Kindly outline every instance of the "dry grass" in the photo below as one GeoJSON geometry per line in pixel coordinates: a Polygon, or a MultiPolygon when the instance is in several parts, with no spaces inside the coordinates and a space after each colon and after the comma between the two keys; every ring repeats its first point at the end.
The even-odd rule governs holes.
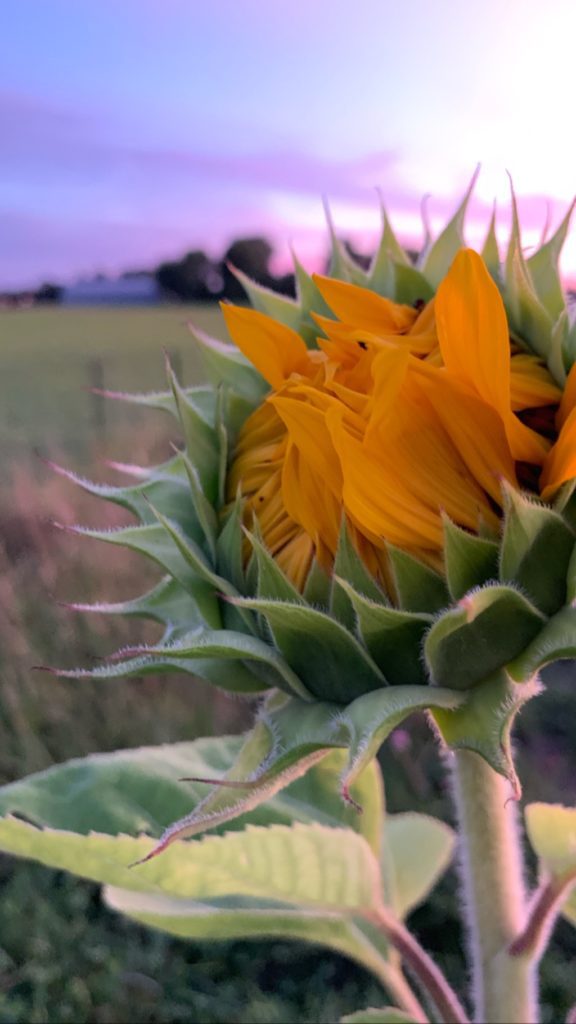
{"type": "MultiPolygon", "coordinates": [[[[120,600],[136,596],[152,585],[159,575],[150,562],[131,552],[56,529],[53,522],[69,525],[76,523],[113,527],[132,520],[124,510],[94,499],[42,466],[35,475],[25,466],[13,469],[0,506],[0,706],[0,781],[5,781],[72,756],[126,746],[173,741],[220,731],[237,731],[248,720],[247,708],[189,676],[167,676],[94,682],[62,680],[32,669],[34,665],[85,666],[123,645],[157,637],[159,629],[154,624],[110,616],[77,614],[56,602],[120,600]]],[[[135,459],[146,463],[166,452],[166,439],[139,434],[125,439],[135,459]]],[[[87,473],[95,478],[111,478],[96,450],[87,473]]]]}

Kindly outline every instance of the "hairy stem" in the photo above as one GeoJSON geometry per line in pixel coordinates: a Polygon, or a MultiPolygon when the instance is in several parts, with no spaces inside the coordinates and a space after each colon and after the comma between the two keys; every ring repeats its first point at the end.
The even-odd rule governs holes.
{"type": "Polygon", "coordinates": [[[404,963],[431,1001],[444,1024],[468,1024],[468,1018],[465,1011],[445,977],[434,962],[400,921],[395,918],[389,911],[382,907],[374,911],[374,918],[379,927],[384,931],[389,941],[400,954],[404,963]]]}
{"type": "Polygon", "coordinates": [[[521,842],[518,826],[516,806],[512,799],[509,784],[478,755],[468,751],[457,751],[453,758],[454,792],[459,823],[461,866],[473,983],[475,1018],[479,1024],[537,1024],[538,1018],[535,964],[529,955],[510,955],[510,946],[525,927],[527,912],[521,842]]]}

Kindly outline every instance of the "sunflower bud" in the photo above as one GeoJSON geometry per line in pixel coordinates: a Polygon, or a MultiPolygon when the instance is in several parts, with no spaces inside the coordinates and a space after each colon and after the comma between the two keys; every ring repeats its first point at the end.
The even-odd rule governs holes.
{"type": "Polygon", "coordinates": [[[135,511],[142,525],[109,533],[83,532],[136,549],[159,563],[166,575],[151,593],[123,605],[98,605],[98,612],[151,616],[165,625],[164,639],[155,646],[123,651],[104,668],[61,674],[97,677],[174,670],[200,675],[234,694],[264,694],[257,721],[229,778],[235,787],[217,789],[188,817],[168,831],[158,850],[174,839],[235,816],[287,783],[336,746],[350,750],[342,795],[391,730],[414,710],[428,709],[447,745],[475,750],[518,788],[507,739],[517,709],[539,689],[537,673],[543,664],[576,653],[575,579],[576,371],[572,371],[576,343],[559,282],[557,260],[570,217],[527,262],[522,253],[516,207],[506,261],[500,266],[492,221],[482,256],[463,247],[461,233],[468,193],[455,216],[414,267],[395,239],[386,216],[381,245],[366,273],[333,241],[332,275],[309,277],[297,263],[298,299],[294,303],[244,280],[253,308],[224,306],[231,346],[192,331],[215,387],[183,389],[169,368],[171,393],[135,399],[171,411],[180,422],[185,446],[166,464],[144,472],[134,487],[91,489],[135,511]]]}

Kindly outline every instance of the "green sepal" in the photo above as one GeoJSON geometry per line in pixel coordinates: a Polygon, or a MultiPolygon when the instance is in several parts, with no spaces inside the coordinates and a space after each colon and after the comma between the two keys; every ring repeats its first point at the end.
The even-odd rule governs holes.
{"type": "Polygon", "coordinates": [[[331,579],[314,557],[309,571],[304,588],[303,595],[306,603],[321,610],[326,611],[329,609],[330,598],[332,583],[331,579]]]}
{"type": "Polygon", "coordinates": [[[522,251],[519,219],[515,195],[513,188],[511,192],[512,206],[512,226],[505,266],[505,289],[504,296],[513,330],[522,338],[526,340],[534,352],[547,361],[549,353],[553,320],[538,298],[522,251]]]}
{"type": "Polygon", "coordinates": [[[219,659],[255,663],[254,670],[258,666],[264,666],[267,672],[256,672],[265,685],[253,686],[260,690],[276,688],[305,700],[311,699],[308,691],[301,681],[278,652],[269,644],[256,637],[238,631],[197,629],[188,633],[168,645],[159,644],[143,646],[128,650],[127,654],[135,654],[140,657],[161,658],[165,663],[173,659],[180,664],[201,659],[213,659],[216,666],[219,659]]]}
{"type": "Polygon", "coordinates": [[[520,654],[542,628],[545,622],[544,616],[518,591],[509,586],[491,584],[469,593],[455,609],[450,609],[439,616],[426,637],[424,651],[430,676],[436,685],[466,690],[479,684],[520,654]]]}
{"type": "Polygon", "coordinates": [[[206,497],[212,504],[216,501],[218,490],[219,446],[215,426],[203,417],[189,395],[180,385],[167,358],[166,363],[167,374],[172,391],[188,454],[196,468],[206,497]]]}
{"type": "Polygon", "coordinates": [[[494,541],[471,534],[454,523],[448,516],[443,514],[445,573],[451,598],[455,601],[460,600],[468,591],[498,578],[498,567],[499,549],[498,544],[494,541]]]}
{"type": "Polygon", "coordinates": [[[317,337],[323,333],[321,329],[311,316],[312,312],[324,316],[332,317],[333,315],[312,277],[293,253],[293,260],[298,299],[300,305],[301,317],[299,332],[308,347],[312,349],[317,348],[317,337]]]}
{"type": "Polygon", "coordinates": [[[524,647],[517,657],[508,664],[507,670],[512,678],[519,681],[534,674],[547,665],[559,660],[576,658],[576,608],[569,606],[563,608],[548,620],[532,641],[524,647]]]}
{"type": "Polygon", "coordinates": [[[257,581],[256,596],[260,599],[270,599],[282,601],[286,601],[305,606],[306,602],[300,593],[293,585],[260,539],[254,534],[247,531],[247,535],[252,546],[257,567],[257,581]]]}
{"type": "Polygon", "coordinates": [[[237,592],[244,593],[245,579],[242,544],[243,538],[243,510],[244,502],[238,494],[236,499],[232,502],[225,515],[221,515],[223,522],[216,543],[216,563],[219,574],[231,582],[237,592]]]}
{"type": "Polygon", "coordinates": [[[388,603],[387,599],[366,567],[351,540],[345,518],[342,521],[333,570],[330,600],[330,613],[348,628],[354,628],[355,618],[349,596],[344,588],[340,584],[341,579],[350,584],[360,593],[379,602],[388,603]]]}
{"type": "Polygon", "coordinates": [[[444,578],[420,561],[401,549],[389,544],[387,548],[396,589],[399,607],[407,611],[433,614],[450,605],[450,598],[444,578]]]}
{"type": "Polygon", "coordinates": [[[346,740],[349,751],[348,764],[342,778],[342,791],[345,798],[350,800],[350,788],[376,754],[388,735],[412,713],[433,708],[454,709],[464,705],[467,696],[454,690],[419,686],[392,686],[361,696],[341,711],[338,721],[346,731],[346,740]]]}
{"type": "Polygon", "coordinates": [[[449,270],[455,257],[464,244],[463,230],[466,213],[469,201],[479,173],[479,167],[477,167],[463,198],[454,215],[444,229],[424,254],[421,263],[420,268],[423,274],[433,287],[437,289],[449,270]]]}
{"type": "Polygon", "coordinates": [[[324,201],[324,209],[330,240],[330,255],[328,275],[334,279],[348,281],[360,286],[367,287],[368,275],[363,269],[349,254],[337,235],[328,202],[324,201]]]}
{"type": "Polygon", "coordinates": [[[386,686],[386,680],[369,655],[347,629],[323,612],[294,603],[261,599],[246,598],[234,600],[238,606],[258,612],[264,616],[276,645],[286,661],[302,681],[309,692],[319,700],[329,700],[339,704],[346,704],[362,694],[386,686]]]}
{"type": "Polygon", "coordinates": [[[434,297],[434,290],[422,273],[413,266],[402,263],[395,263],[394,271],[395,275],[394,296],[394,301],[402,304],[413,305],[420,302],[427,302],[434,297]]]}
{"type": "Polygon", "coordinates": [[[253,280],[238,268],[231,266],[232,272],[244,289],[253,308],[290,328],[295,331],[299,331],[301,316],[301,311],[297,302],[287,296],[277,293],[253,280]]]}
{"type": "MultiPolygon", "coordinates": [[[[218,521],[214,507],[208,500],[203,490],[197,469],[190,460],[187,452],[183,451],[180,455],[188,478],[189,490],[189,497],[191,496],[197,520],[202,530],[205,543],[212,561],[216,561],[216,540],[218,529],[218,521]]],[[[165,514],[175,518],[170,512],[154,501],[153,495],[149,500],[165,514]]],[[[180,516],[176,520],[183,525],[180,516]]]]}
{"type": "Polygon", "coordinates": [[[188,327],[197,346],[208,377],[214,386],[225,384],[255,405],[259,403],[269,389],[269,385],[236,346],[211,337],[203,331],[188,322],[188,327]]]}
{"type": "Polygon", "coordinates": [[[203,619],[198,615],[196,603],[178,581],[170,576],[165,576],[153,589],[134,599],[116,603],[100,602],[92,604],[76,603],[66,605],[73,610],[85,613],[94,613],[148,618],[160,622],[166,626],[179,628],[185,625],[188,630],[193,626],[203,624],[203,619]]]}
{"type": "Polygon", "coordinates": [[[500,552],[500,581],[517,585],[523,590],[538,609],[548,615],[552,614],[565,604],[567,566],[575,544],[575,537],[563,518],[554,510],[527,497],[511,487],[504,485],[504,499],[505,511],[503,535],[500,552]]]}
{"type": "Polygon", "coordinates": [[[432,617],[421,613],[406,612],[377,603],[361,595],[347,581],[341,580],[340,585],[348,597],[355,613],[358,633],[371,656],[390,684],[415,685],[426,685],[428,681],[421,655],[423,638],[432,621],[432,617]]]}
{"type": "Polygon", "coordinates": [[[565,300],[558,265],[560,255],[565,242],[576,200],[573,200],[556,231],[549,240],[543,243],[535,253],[527,259],[527,263],[536,293],[552,318],[556,320],[565,309],[565,300]]]}
{"type": "MultiPolygon", "coordinates": [[[[207,656],[194,658],[178,657],[177,642],[166,647],[158,646],[158,652],[166,651],[167,653],[152,654],[142,653],[128,658],[128,650],[113,657],[120,659],[126,653],[126,660],[111,660],[92,669],[50,669],[51,673],[59,678],[99,681],[104,681],[119,678],[138,677],[178,672],[201,678],[229,693],[241,696],[253,696],[263,693],[270,688],[270,682],[262,678],[260,673],[256,674],[240,661],[227,662],[222,655],[214,658],[207,647],[207,656]]],[[[229,656],[238,659],[240,655],[236,653],[229,656]]],[[[218,634],[226,635],[225,631],[218,631],[218,634]]],[[[274,682],[279,683],[277,674],[274,682]]]]}
{"type": "Polygon", "coordinates": [[[173,534],[179,535],[182,541],[184,536],[173,523],[171,529],[167,531],[159,521],[154,525],[128,527],[110,531],[103,531],[82,527],[74,527],[74,532],[110,543],[130,548],[148,557],[170,573],[192,597],[206,625],[216,629],[222,624],[214,587],[205,577],[211,572],[202,555],[198,560],[198,564],[204,564],[206,572],[201,579],[188,558],[184,557],[180,546],[175,543],[173,534]]]}
{"type": "Polygon", "coordinates": [[[494,203],[488,231],[481,252],[481,256],[485,263],[490,274],[500,289],[502,285],[501,265],[500,256],[496,234],[496,204],[494,203]]]}
{"type": "MultiPolygon", "coordinates": [[[[95,483],[53,463],[50,466],[60,475],[64,477],[89,494],[116,504],[128,510],[144,524],[154,522],[155,518],[150,506],[151,502],[157,505],[163,513],[177,520],[198,540],[202,537],[202,528],[191,506],[189,489],[182,457],[180,453],[166,463],[144,470],[136,483],[126,486],[117,486],[95,483]]],[[[135,473],[137,467],[131,467],[135,473]]]]}
{"type": "Polygon", "coordinates": [[[568,311],[568,323],[564,338],[562,343],[564,360],[564,366],[568,374],[576,359],[576,320],[573,311],[568,311]]]}
{"type": "Polygon", "coordinates": [[[381,203],[382,225],[381,239],[373,258],[369,269],[367,285],[371,290],[387,298],[395,299],[396,295],[395,289],[396,279],[395,264],[409,266],[410,262],[403,248],[397,240],[388,217],[383,203],[381,203]]]}
{"type": "Polygon", "coordinates": [[[431,709],[430,714],[438,729],[442,739],[451,750],[464,749],[477,753],[497,772],[510,781],[514,794],[518,799],[521,794],[521,787],[516,773],[511,749],[510,732],[516,714],[527,700],[539,694],[541,688],[536,677],[524,681],[522,686],[512,681],[506,671],[499,671],[466,693],[465,703],[453,710],[431,709]]]}
{"type": "Polygon", "coordinates": [[[568,312],[563,310],[553,327],[551,336],[550,347],[547,362],[548,367],[552,376],[561,389],[565,387],[567,376],[566,368],[568,364],[566,356],[570,327],[568,312]]]}

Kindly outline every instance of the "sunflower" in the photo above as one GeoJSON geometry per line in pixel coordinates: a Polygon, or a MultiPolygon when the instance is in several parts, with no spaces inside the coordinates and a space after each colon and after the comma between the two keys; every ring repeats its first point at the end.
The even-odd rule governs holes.
{"type": "Polygon", "coordinates": [[[520,490],[520,480],[548,496],[576,472],[576,446],[566,439],[576,428],[576,389],[571,380],[561,407],[564,424],[554,445],[549,438],[550,426],[558,418],[562,392],[540,357],[512,342],[503,301],[481,257],[468,248],[459,251],[435,298],[415,307],[393,302],[355,284],[316,276],[313,281],[336,319],[316,315],[318,349],[308,349],[299,333],[256,310],[224,305],[223,311],[232,340],[270,386],[270,393],[242,427],[228,477],[228,498],[243,497],[246,528],[256,520],[267,548],[297,588],[302,591],[315,558],[328,573],[333,567],[343,515],[360,556],[383,583],[390,579],[386,557],[387,544],[393,544],[441,570],[443,557],[443,514],[471,533],[498,535],[503,481],[520,490]]]}

